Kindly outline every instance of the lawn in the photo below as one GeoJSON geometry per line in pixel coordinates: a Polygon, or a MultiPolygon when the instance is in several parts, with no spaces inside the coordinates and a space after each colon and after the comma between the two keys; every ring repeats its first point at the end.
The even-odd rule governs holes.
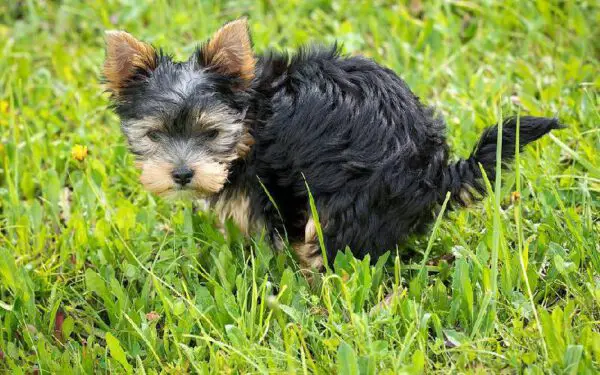
{"type": "Polygon", "coordinates": [[[85,373],[329,373],[352,374],[420,373],[597,373],[600,369],[600,5],[595,1],[407,1],[405,6],[392,1],[172,1],[47,1],[4,1],[0,2],[0,339],[0,372],[16,374],[85,373]],[[257,52],[272,48],[290,50],[309,42],[342,42],[345,53],[366,55],[398,72],[427,104],[435,105],[447,120],[449,141],[456,157],[467,156],[483,128],[512,113],[557,116],[569,127],[535,143],[519,155],[514,166],[489,186],[502,186],[477,206],[446,214],[429,233],[400,245],[375,264],[339,253],[334,267],[309,285],[289,251],[275,252],[259,235],[246,243],[231,224],[226,238],[216,229],[214,214],[196,210],[191,202],[167,202],[144,191],[101,84],[100,70],[104,57],[103,32],[123,28],[182,59],[224,22],[247,14],[257,52]],[[392,292],[390,305],[377,305],[392,292]]]}

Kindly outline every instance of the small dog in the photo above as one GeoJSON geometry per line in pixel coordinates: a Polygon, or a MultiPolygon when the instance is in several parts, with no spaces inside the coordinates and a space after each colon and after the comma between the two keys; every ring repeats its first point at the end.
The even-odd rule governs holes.
{"type": "MultiPolygon", "coordinates": [[[[253,52],[246,19],[238,19],[223,26],[185,62],[179,62],[123,31],[111,31],[106,33],[106,58],[103,71],[107,88],[132,152],[137,156],[142,182],[148,190],[162,196],[170,196],[185,192],[206,199],[222,220],[231,219],[246,235],[265,229],[278,248],[283,244],[280,235],[285,234],[304,269],[321,269],[324,263],[310,206],[307,185],[313,195],[323,233],[327,259],[333,260],[336,252],[349,247],[358,258],[370,253],[373,260],[384,252],[393,249],[410,234],[425,229],[449,191],[454,205],[466,205],[484,195],[481,166],[491,181],[495,174],[498,127],[486,128],[470,158],[449,164],[444,121],[418,99],[395,73],[364,57],[345,57],[335,48],[306,48],[291,56],[270,52],[258,57],[253,52]]],[[[534,117],[508,118],[502,125],[502,161],[510,161],[515,151],[517,122],[520,121],[520,147],[561,126],[556,119],[534,117]]]]}

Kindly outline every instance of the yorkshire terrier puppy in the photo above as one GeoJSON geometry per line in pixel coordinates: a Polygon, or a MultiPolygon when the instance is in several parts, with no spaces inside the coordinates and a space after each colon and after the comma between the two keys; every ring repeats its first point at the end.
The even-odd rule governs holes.
{"type": "MultiPolygon", "coordinates": [[[[306,48],[291,56],[270,52],[260,56],[254,55],[246,19],[239,19],[223,26],[186,61],[179,62],[123,31],[111,31],[106,33],[106,58],[103,71],[107,88],[132,152],[137,156],[142,182],[148,190],[162,196],[169,196],[184,192],[206,199],[222,220],[230,219],[246,234],[266,230],[276,246],[285,233],[303,268],[322,269],[323,259],[309,205],[307,184],[314,198],[323,232],[326,257],[332,262],[336,252],[349,247],[358,258],[370,253],[373,260],[387,250],[392,250],[410,234],[426,228],[449,191],[454,205],[465,205],[485,194],[482,169],[492,181],[495,174],[498,127],[486,128],[469,158],[449,163],[444,121],[420,101],[394,72],[364,57],[341,55],[337,48],[306,48]]],[[[509,162],[515,153],[517,121],[520,121],[520,147],[524,146],[560,126],[556,119],[533,117],[505,119],[502,128],[502,161],[509,162]]]]}

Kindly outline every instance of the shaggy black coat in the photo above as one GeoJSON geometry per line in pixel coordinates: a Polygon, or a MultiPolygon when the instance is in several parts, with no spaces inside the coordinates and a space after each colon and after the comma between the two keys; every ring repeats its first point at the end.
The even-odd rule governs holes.
{"type": "MultiPolygon", "coordinates": [[[[450,191],[453,203],[462,205],[484,193],[480,163],[490,179],[495,176],[497,127],[493,126],[485,130],[479,142],[468,159],[449,164],[444,121],[420,101],[394,72],[364,57],[342,57],[335,47],[306,49],[291,57],[272,53],[261,57],[257,65],[257,76],[251,87],[248,121],[255,143],[247,157],[237,162],[230,172],[229,187],[244,186],[251,200],[252,215],[263,219],[272,233],[286,233],[291,242],[303,240],[306,221],[310,213],[306,183],[314,197],[323,227],[325,244],[329,261],[333,260],[336,252],[348,246],[358,258],[370,253],[373,260],[384,252],[393,249],[411,233],[422,229],[432,220],[436,209],[450,191]]],[[[520,117],[520,147],[524,146],[560,126],[556,118],[520,117]]],[[[514,156],[517,119],[509,118],[502,124],[502,162],[508,161],[514,156]]]]}

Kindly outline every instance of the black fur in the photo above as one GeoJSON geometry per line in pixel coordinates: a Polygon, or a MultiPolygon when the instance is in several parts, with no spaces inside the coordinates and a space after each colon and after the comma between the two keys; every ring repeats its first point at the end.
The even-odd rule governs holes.
{"type": "MultiPolygon", "coordinates": [[[[490,179],[495,176],[497,126],[486,129],[469,159],[449,164],[444,121],[421,102],[395,73],[366,58],[341,56],[337,48],[314,48],[304,49],[291,57],[271,52],[259,58],[254,79],[247,89],[236,92],[228,82],[235,79],[199,69],[195,77],[196,87],[190,95],[181,97],[181,102],[172,108],[186,108],[213,101],[222,102],[239,112],[245,111],[245,121],[254,140],[250,153],[232,163],[227,184],[213,200],[242,191],[249,195],[252,219],[262,220],[271,234],[286,233],[291,242],[304,240],[305,226],[310,212],[305,181],[311,189],[323,226],[328,259],[333,260],[337,251],[348,246],[358,258],[370,253],[373,259],[394,248],[410,234],[425,227],[432,220],[434,212],[449,190],[455,203],[463,204],[465,192],[484,194],[480,163],[490,179]],[[274,206],[263,189],[268,190],[278,207],[274,206]]],[[[161,55],[161,64],[152,76],[129,90],[115,107],[123,119],[164,111],[170,104],[160,100],[173,84],[181,80],[181,64],[198,63],[191,61],[179,64],[161,55]]],[[[520,117],[520,146],[524,146],[560,126],[556,119],[520,117]]],[[[504,121],[502,133],[502,159],[506,162],[514,156],[517,119],[511,118],[504,121]]]]}
{"type": "MultiPolygon", "coordinates": [[[[489,178],[494,178],[496,154],[496,125],[486,129],[471,157],[449,165],[444,121],[429,108],[423,106],[403,81],[393,72],[363,57],[341,57],[336,49],[314,48],[303,50],[289,59],[284,55],[271,54],[260,60],[252,110],[257,114],[252,126],[256,143],[247,159],[239,161],[230,178],[232,185],[243,185],[251,188],[254,213],[265,217],[272,230],[283,231],[283,224],[291,241],[301,240],[304,234],[304,224],[309,210],[304,175],[311,190],[323,225],[328,259],[334,259],[335,252],[348,246],[359,258],[369,253],[373,259],[403,241],[408,235],[431,221],[435,207],[442,202],[448,190],[457,202],[460,190],[469,185],[480,193],[484,193],[478,163],[482,164],[489,178]],[[256,181],[257,175],[276,202],[284,222],[256,181]]],[[[558,120],[532,117],[521,117],[520,147],[559,127],[558,120]]],[[[504,121],[502,158],[507,162],[514,155],[516,119],[504,121]]]]}

